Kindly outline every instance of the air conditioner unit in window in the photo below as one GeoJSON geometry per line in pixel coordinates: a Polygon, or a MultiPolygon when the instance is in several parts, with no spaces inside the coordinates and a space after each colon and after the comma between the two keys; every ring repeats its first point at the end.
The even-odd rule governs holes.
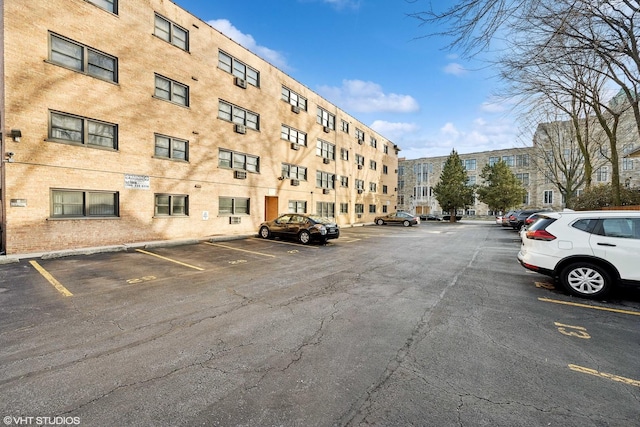
{"type": "Polygon", "coordinates": [[[330,159],[328,158],[323,158],[323,162],[324,164],[328,164],[330,163],[330,159]]]}
{"type": "Polygon", "coordinates": [[[357,218],[360,218],[358,219],[362,218],[362,214],[357,214],[357,218]]]}
{"type": "Polygon", "coordinates": [[[232,224],[240,224],[241,222],[241,217],[235,217],[231,216],[233,217],[229,217],[229,223],[232,224]]]}
{"type": "Polygon", "coordinates": [[[234,172],[234,177],[237,179],[246,179],[247,177],[247,172],[245,171],[241,171],[237,170],[235,171],[234,172]]]}
{"type": "Polygon", "coordinates": [[[234,128],[235,132],[241,134],[245,134],[246,132],[246,125],[236,124],[234,128]]]}
{"type": "Polygon", "coordinates": [[[361,194],[365,191],[362,189],[358,189],[357,192],[359,194],[361,194]]]}
{"type": "Polygon", "coordinates": [[[291,107],[291,111],[297,114],[299,114],[300,110],[300,107],[296,106],[297,105],[292,105],[291,107]]]}
{"type": "Polygon", "coordinates": [[[299,148],[299,144],[295,143],[291,143],[291,149],[295,150],[299,150],[300,146],[299,148]]]}
{"type": "Polygon", "coordinates": [[[359,164],[357,165],[358,169],[363,169],[363,165],[359,164]]]}
{"type": "Polygon", "coordinates": [[[323,194],[330,194],[330,190],[328,189],[323,189],[323,194]]]}
{"type": "Polygon", "coordinates": [[[291,179],[291,185],[294,186],[299,186],[300,183],[299,180],[295,179],[291,179]]]}
{"type": "Polygon", "coordinates": [[[235,85],[241,88],[246,89],[246,84],[247,86],[246,80],[243,79],[239,77],[235,77],[234,81],[235,85]]]}
{"type": "Polygon", "coordinates": [[[329,133],[330,132],[330,128],[328,126],[324,126],[323,129],[323,130],[325,133],[329,133]]]}
{"type": "Polygon", "coordinates": [[[362,145],[364,141],[363,139],[358,138],[357,140],[358,144],[362,145]]]}

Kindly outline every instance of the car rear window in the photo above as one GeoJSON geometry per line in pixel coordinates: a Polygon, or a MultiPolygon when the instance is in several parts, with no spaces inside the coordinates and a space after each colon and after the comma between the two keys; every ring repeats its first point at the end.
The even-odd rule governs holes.
{"type": "Polygon", "coordinates": [[[545,216],[540,216],[537,221],[532,224],[529,228],[529,230],[533,231],[538,230],[542,230],[546,229],[549,225],[556,221],[556,219],[545,216]]]}

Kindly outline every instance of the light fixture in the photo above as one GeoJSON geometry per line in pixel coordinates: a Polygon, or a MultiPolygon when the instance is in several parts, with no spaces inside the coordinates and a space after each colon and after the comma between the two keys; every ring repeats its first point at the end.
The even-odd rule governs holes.
{"type": "Polygon", "coordinates": [[[11,129],[10,134],[14,142],[20,142],[20,140],[22,136],[21,130],[19,129],[11,129]]]}

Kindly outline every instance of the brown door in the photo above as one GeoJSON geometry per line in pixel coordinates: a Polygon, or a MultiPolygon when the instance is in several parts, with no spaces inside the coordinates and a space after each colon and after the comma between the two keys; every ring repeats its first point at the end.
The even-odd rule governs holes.
{"type": "Polygon", "coordinates": [[[274,219],[278,217],[279,210],[278,207],[278,197],[265,196],[265,221],[269,221],[274,219]]]}

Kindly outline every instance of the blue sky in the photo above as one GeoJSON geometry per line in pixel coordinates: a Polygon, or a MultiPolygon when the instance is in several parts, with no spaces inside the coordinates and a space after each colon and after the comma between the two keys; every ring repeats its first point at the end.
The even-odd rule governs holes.
{"type": "MultiPolygon", "coordinates": [[[[173,0],[180,6],[236,41],[386,137],[401,148],[400,156],[410,159],[447,155],[455,148],[460,154],[473,152],[521,146],[508,104],[499,102],[494,95],[497,84],[494,71],[480,62],[468,61],[445,49],[450,40],[437,37],[423,37],[433,31],[406,15],[428,9],[428,0],[214,0],[173,0]]],[[[451,0],[435,0],[435,4],[446,5],[451,0]]]]}

